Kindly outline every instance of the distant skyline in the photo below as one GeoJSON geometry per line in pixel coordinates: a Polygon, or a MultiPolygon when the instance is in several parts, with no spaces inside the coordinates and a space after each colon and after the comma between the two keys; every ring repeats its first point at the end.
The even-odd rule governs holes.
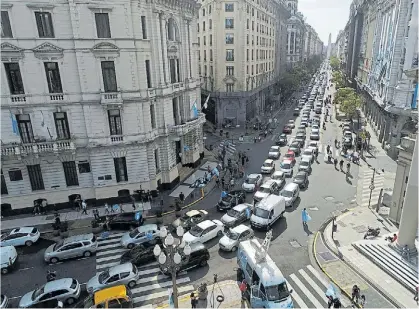
{"type": "Polygon", "coordinates": [[[353,0],[298,0],[298,9],[306,18],[306,22],[312,26],[317,32],[324,45],[328,44],[329,33],[333,34],[330,42],[334,43],[340,30],[343,30],[349,18],[350,6],[353,0]]]}

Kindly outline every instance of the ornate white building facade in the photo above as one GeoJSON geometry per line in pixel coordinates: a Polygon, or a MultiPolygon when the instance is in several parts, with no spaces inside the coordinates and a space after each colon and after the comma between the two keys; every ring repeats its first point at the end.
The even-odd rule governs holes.
{"type": "Polygon", "coordinates": [[[185,165],[197,165],[203,152],[202,126],[206,119],[200,112],[200,84],[198,74],[196,39],[197,10],[199,6],[194,0],[158,1],[81,2],[70,0],[66,2],[32,1],[25,2],[5,1],[1,3],[2,22],[1,141],[1,193],[3,210],[31,207],[35,199],[44,198],[50,203],[66,203],[75,194],[80,194],[83,199],[105,199],[130,194],[139,189],[169,189],[179,181],[179,169],[185,165]]]}
{"type": "Polygon", "coordinates": [[[288,67],[292,67],[300,63],[304,60],[304,51],[306,35],[306,27],[303,16],[298,10],[298,0],[287,0],[287,6],[291,11],[291,16],[288,21],[287,28],[288,33],[287,40],[287,59],[288,67]]]}

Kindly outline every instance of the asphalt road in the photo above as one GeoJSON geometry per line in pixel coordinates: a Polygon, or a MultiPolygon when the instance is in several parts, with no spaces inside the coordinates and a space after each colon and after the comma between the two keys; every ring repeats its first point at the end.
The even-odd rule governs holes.
{"type": "MultiPolygon", "coordinates": [[[[344,173],[335,170],[333,164],[326,164],[323,160],[324,153],[319,153],[319,162],[313,164],[313,170],[309,178],[310,183],[307,189],[300,192],[300,198],[293,207],[289,208],[284,218],[278,221],[273,227],[273,239],[269,253],[283,273],[286,278],[310,263],[307,245],[313,234],[334,211],[348,208],[355,198],[357,178],[346,177],[344,173]],[[301,218],[301,210],[306,207],[312,219],[309,223],[308,230],[303,229],[301,218]]],[[[11,297],[11,306],[18,306],[19,297],[45,283],[46,270],[56,270],[60,278],[73,277],[83,284],[96,274],[96,264],[95,257],[81,260],[73,260],[50,266],[43,262],[43,253],[49,243],[45,241],[25,251],[20,255],[19,270],[1,277],[2,293],[11,297]]],[[[235,253],[229,253],[218,251],[218,238],[207,243],[211,257],[207,267],[192,270],[187,272],[192,284],[196,287],[202,282],[212,282],[214,273],[218,275],[218,281],[235,278],[236,258],[235,253]]],[[[245,172],[247,174],[260,172],[260,168],[268,153],[269,148],[274,144],[274,137],[281,131],[283,126],[291,119],[295,119],[297,128],[301,119],[292,115],[294,106],[284,109],[277,117],[278,121],[277,133],[256,144],[242,144],[236,147],[240,150],[246,150],[250,160],[245,172]]],[[[215,206],[220,198],[220,190],[216,189],[200,203],[196,204],[193,208],[208,210],[210,219],[220,219],[223,214],[217,211],[215,206]]],[[[323,144],[332,143],[336,137],[340,138],[338,124],[327,122],[327,131],[322,131],[319,143],[323,144]]],[[[256,231],[255,236],[260,239],[265,238],[265,233],[256,231]]],[[[351,171],[353,175],[357,175],[357,167],[353,166],[351,171]]],[[[288,147],[281,147],[281,157],[286,151],[288,147]]],[[[253,194],[247,194],[247,200],[251,202],[253,194]]],[[[307,139],[309,136],[311,127],[307,127],[307,139]]],[[[280,158],[276,163],[276,169],[279,169],[280,158]]],[[[294,135],[297,129],[294,129],[289,139],[294,135]]],[[[288,177],[287,184],[293,180],[288,177]]],[[[299,157],[294,170],[298,167],[299,157]]]]}

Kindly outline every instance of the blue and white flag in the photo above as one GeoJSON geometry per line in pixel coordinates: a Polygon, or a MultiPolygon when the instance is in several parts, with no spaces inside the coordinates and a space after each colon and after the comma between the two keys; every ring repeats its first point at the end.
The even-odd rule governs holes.
{"type": "Polygon", "coordinates": [[[197,118],[198,116],[197,100],[195,100],[194,104],[193,104],[191,109],[192,111],[192,116],[193,118],[197,118]]]}
{"type": "Polygon", "coordinates": [[[15,135],[18,135],[19,133],[18,126],[16,118],[16,117],[10,110],[10,115],[12,123],[12,130],[15,135]]]}
{"type": "Polygon", "coordinates": [[[184,147],[184,151],[189,151],[190,150],[189,146],[185,145],[184,147]]]}
{"type": "Polygon", "coordinates": [[[203,105],[203,108],[206,109],[208,108],[208,102],[210,98],[210,94],[209,94],[205,101],[203,105]]]}

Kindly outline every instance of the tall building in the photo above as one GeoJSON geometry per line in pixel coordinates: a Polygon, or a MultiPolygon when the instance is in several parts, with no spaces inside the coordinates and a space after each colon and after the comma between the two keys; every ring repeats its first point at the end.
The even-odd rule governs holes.
{"type": "Polygon", "coordinates": [[[327,50],[327,56],[326,54],[327,59],[329,59],[331,55],[332,50],[331,33],[329,33],[328,41],[327,50]]]}
{"type": "Polygon", "coordinates": [[[289,16],[289,12],[282,1],[278,0],[262,1],[243,0],[239,1],[222,1],[206,0],[201,3],[197,28],[198,34],[199,73],[203,82],[203,99],[210,95],[206,114],[210,121],[220,126],[227,124],[244,126],[247,121],[264,112],[266,108],[265,104],[272,93],[275,80],[284,66],[285,56],[284,44],[286,32],[286,21],[289,16]]]}
{"type": "Polygon", "coordinates": [[[300,63],[304,60],[304,43],[305,39],[306,27],[304,20],[304,16],[298,11],[298,0],[287,0],[286,3],[291,12],[291,16],[288,21],[287,28],[288,32],[287,51],[287,58],[288,66],[291,68],[300,63]]]}
{"type": "Polygon", "coordinates": [[[78,193],[84,199],[105,199],[130,194],[139,189],[151,190],[172,188],[179,180],[179,172],[183,165],[196,165],[203,151],[202,126],[205,118],[200,112],[200,85],[196,49],[197,3],[181,0],[174,5],[168,2],[146,2],[118,1],[82,2],[70,0],[65,2],[2,1],[2,33],[1,56],[2,64],[1,97],[1,186],[2,210],[31,207],[36,199],[45,198],[52,204],[66,203],[78,193]]]}

